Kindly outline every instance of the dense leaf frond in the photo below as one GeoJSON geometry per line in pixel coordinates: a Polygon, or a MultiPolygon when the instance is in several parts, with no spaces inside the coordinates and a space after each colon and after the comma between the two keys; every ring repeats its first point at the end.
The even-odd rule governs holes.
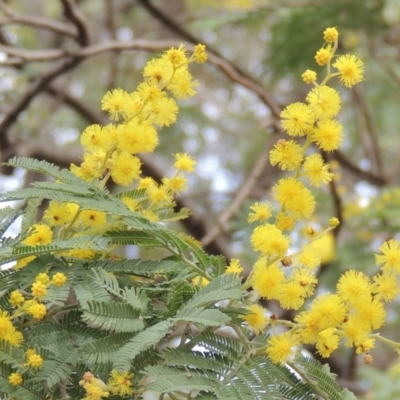
{"type": "MultiPolygon", "coordinates": [[[[23,204],[21,204],[15,207],[13,207],[7,206],[3,208],[0,208],[0,237],[4,237],[3,236],[7,230],[19,216],[23,214],[22,207],[23,209],[23,204]]],[[[26,215],[26,210],[25,213],[26,215]]]]}
{"type": "Polygon", "coordinates": [[[117,274],[143,275],[143,276],[166,275],[170,275],[177,274],[188,267],[183,263],[175,260],[168,259],[154,260],[130,259],[129,260],[103,261],[97,262],[96,266],[100,267],[106,271],[117,274]]]}
{"type": "Polygon", "coordinates": [[[134,336],[132,333],[118,333],[113,335],[108,335],[104,337],[94,340],[88,342],[81,347],[81,351],[84,356],[85,362],[89,365],[111,363],[114,361],[115,353],[134,336]]]}
{"type": "Polygon", "coordinates": [[[305,375],[320,391],[327,400],[343,400],[343,396],[339,387],[336,381],[336,375],[331,373],[330,373],[328,364],[323,365],[318,361],[316,360],[298,353],[294,359],[293,364],[295,371],[298,371],[305,375]]]}
{"type": "Polygon", "coordinates": [[[212,281],[207,285],[196,293],[187,304],[185,308],[197,307],[204,306],[210,306],[220,301],[228,299],[239,299],[244,295],[244,291],[240,289],[241,284],[241,280],[234,274],[229,274],[227,275],[221,275],[212,281]]]}
{"type": "Polygon", "coordinates": [[[140,316],[141,310],[137,309],[126,303],[110,302],[101,302],[93,300],[87,303],[82,316],[82,320],[91,326],[107,331],[120,332],[136,332],[144,328],[143,320],[139,318],[140,316]]]}
{"type": "Polygon", "coordinates": [[[217,334],[213,332],[204,332],[199,335],[190,338],[190,343],[192,347],[196,346],[200,346],[211,352],[226,356],[233,360],[239,360],[244,349],[240,342],[231,338],[217,334]]]}
{"type": "Polygon", "coordinates": [[[153,367],[147,367],[146,372],[156,381],[149,384],[149,389],[158,393],[165,393],[177,391],[198,390],[210,390],[212,387],[212,381],[209,376],[205,376],[195,373],[195,371],[186,371],[172,367],[155,366],[153,367]]]}
{"type": "Polygon", "coordinates": [[[201,324],[205,326],[216,326],[223,325],[229,322],[230,318],[219,310],[217,309],[205,309],[201,307],[199,308],[186,308],[186,307],[178,312],[175,318],[176,321],[182,321],[191,322],[197,324],[201,324]]]}
{"type": "Polygon", "coordinates": [[[50,389],[63,380],[68,380],[72,373],[73,373],[75,364],[78,362],[79,356],[78,352],[71,349],[63,349],[53,356],[46,359],[36,375],[35,380],[40,381],[44,381],[50,389]]]}
{"type": "Polygon", "coordinates": [[[157,345],[168,332],[171,326],[171,322],[167,320],[166,321],[162,321],[140,332],[118,351],[115,356],[114,363],[114,368],[121,371],[129,370],[131,363],[136,356],[148,349],[157,345]]]}

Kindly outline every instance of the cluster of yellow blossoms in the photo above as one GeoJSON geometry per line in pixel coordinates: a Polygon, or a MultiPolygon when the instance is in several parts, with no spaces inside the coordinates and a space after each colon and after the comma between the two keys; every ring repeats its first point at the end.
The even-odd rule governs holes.
{"type": "MultiPolygon", "coordinates": [[[[47,311],[46,306],[42,301],[48,293],[47,290],[51,284],[57,287],[62,286],[67,282],[67,278],[65,274],[58,272],[51,279],[47,273],[39,273],[31,287],[30,293],[26,292],[23,293],[19,290],[15,290],[10,293],[9,302],[15,310],[12,315],[4,311],[0,311],[0,339],[4,340],[11,346],[20,346],[23,341],[23,335],[13,326],[13,319],[21,317],[27,318],[31,317],[38,321],[42,320],[46,315],[47,311]]],[[[27,355],[27,361],[26,366],[36,369],[40,368],[43,362],[42,356],[36,354],[34,349],[28,349],[26,353],[27,355]]],[[[9,383],[14,386],[22,384],[23,378],[19,372],[13,372],[9,377],[9,383]]],[[[32,236],[37,235],[36,231],[32,236]]]]}
{"type": "MultiPolygon", "coordinates": [[[[33,368],[31,369],[36,370],[38,369],[42,366],[43,362],[43,358],[38,354],[36,352],[34,349],[29,349],[26,351],[26,355],[27,361],[24,367],[33,368]]],[[[23,382],[23,375],[18,372],[14,372],[10,374],[8,378],[8,382],[13,386],[18,386],[22,384],[23,382]]]]}
{"type": "MultiPolygon", "coordinates": [[[[182,45],[178,48],[173,48],[167,51],[160,57],[149,61],[146,65],[143,72],[144,82],[140,84],[135,92],[129,93],[121,89],[116,89],[109,92],[102,99],[101,108],[109,113],[111,119],[119,123],[104,126],[96,125],[89,126],[83,133],[81,137],[81,143],[85,151],[82,164],[78,167],[72,164],[71,171],[86,180],[98,179],[110,176],[115,183],[122,186],[128,186],[140,178],[141,163],[136,154],[153,152],[158,143],[158,136],[155,126],[169,126],[177,120],[178,107],[174,99],[167,94],[167,89],[176,99],[185,99],[195,94],[194,88],[199,84],[193,80],[188,68],[189,63],[196,61],[201,63],[205,62],[207,58],[204,45],[197,45],[191,58],[187,58],[185,49],[182,45]]],[[[178,175],[166,180],[159,187],[154,181],[148,180],[137,185],[148,190],[151,201],[156,204],[171,200],[171,195],[184,189],[186,185],[186,179],[178,175]]],[[[193,167],[193,160],[180,153],[176,160],[176,164],[184,163],[185,158],[193,167]]]]}
{"type": "Polygon", "coordinates": [[[329,28],[324,31],[325,44],[316,54],[315,59],[318,64],[327,67],[326,77],[318,85],[316,72],[308,70],[302,75],[303,81],[314,86],[307,95],[305,103],[297,102],[286,107],[281,114],[283,128],[292,139],[280,139],[270,153],[270,162],[284,171],[292,171],[290,175],[279,180],[271,190],[275,204],[267,202],[252,205],[248,221],[261,223],[254,230],[251,236],[252,249],[261,254],[245,284],[254,288],[252,299],[255,303],[247,307],[249,312],[244,318],[256,335],[271,326],[273,333],[265,350],[273,362],[285,362],[300,344],[314,344],[322,357],[327,357],[338,347],[341,340],[348,346],[355,346],[357,353],[365,353],[363,360],[367,363],[372,361],[369,351],[380,336],[371,332],[383,325],[386,316],[383,303],[393,300],[399,292],[398,276],[400,272],[400,243],[392,240],[382,245],[376,259],[377,265],[382,267],[382,271],[371,279],[362,272],[351,270],[343,274],[337,283],[336,292],[320,294],[310,303],[307,311],[301,311],[292,322],[281,320],[275,315],[268,317],[265,309],[255,302],[260,298],[277,300],[284,309],[299,309],[315,291],[317,280],[315,273],[321,261],[313,248],[313,241],[339,225],[338,218],[331,218],[325,231],[317,234],[313,228],[308,228],[308,243],[292,243],[290,233],[297,222],[304,222],[312,216],[316,203],[314,196],[306,186],[320,187],[329,183],[334,178],[320,152],[338,150],[343,140],[343,126],[335,119],[341,107],[340,94],[326,83],[336,76],[344,86],[351,87],[363,80],[363,62],[354,55],[335,56],[339,35],[336,28],[329,28]],[[281,323],[290,329],[278,336],[275,328],[281,323]],[[312,148],[317,148],[319,152],[312,154],[312,148]]]}
{"type": "Polygon", "coordinates": [[[121,373],[117,371],[112,371],[110,378],[107,385],[101,380],[95,377],[91,372],[87,372],[84,374],[82,379],[79,383],[84,389],[87,395],[81,400],[99,400],[102,398],[106,398],[110,395],[116,395],[125,396],[132,395],[134,392],[131,381],[133,377],[133,373],[121,373]]]}
{"type": "MultiPolygon", "coordinates": [[[[177,120],[178,106],[173,98],[168,96],[167,91],[176,99],[185,99],[195,94],[194,88],[199,84],[192,77],[187,67],[191,62],[204,63],[207,59],[204,45],[198,44],[189,58],[184,45],[167,50],[161,57],[150,60],[144,68],[144,80],[132,94],[120,89],[111,90],[102,98],[101,107],[115,123],[106,126],[92,125],[85,129],[80,140],[85,152],[80,167],[72,164],[70,169],[73,174],[90,182],[96,182],[104,186],[110,177],[117,185],[143,190],[144,194],[138,199],[129,197],[129,192],[121,199],[130,211],[134,211],[153,221],[161,221],[164,212],[174,207],[173,196],[186,189],[187,180],[183,172],[193,172],[196,162],[186,153],[176,153],[174,165],[175,172],[172,177],[165,177],[160,184],[148,177],[141,177],[141,162],[137,154],[153,152],[158,143],[156,127],[169,126],[177,120]]],[[[42,222],[34,225],[22,243],[32,247],[51,244],[55,238],[60,239],[78,238],[83,235],[102,233],[115,223],[105,212],[81,209],[78,204],[51,201],[44,213],[42,222]]],[[[58,272],[50,278],[47,272],[37,275],[29,293],[16,290],[11,292],[9,302],[16,310],[12,315],[0,310],[0,338],[6,341],[12,346],[19,346],[23,340],[22,334],[13,327],[12,320],[21,316],[42,320],[46,315],[46,296],[50,285],[58,287],[65,285],[68,279],[64,273],[58,272]]],[[[125,396],[133,393],[131,386],[132,374],[112,371],[110,381],[106,385],[90,373],[86,373],[81,385],[88,395],[83,399],[92,400],[107,397],[111,394],[125,396]]],[[[96,256],[96,251],[79,248],[58,253],[69,258],[91,259],[96,256]]],[[[31,349],[27,351],[27,366],[37,369],[42,365],[43,359],[31,349]]],[[[18,371],[10,374],[9,383],[14,386],[22,385],[23,375],[18,371]]],[[[19,260],[15,266],[17,270],[23,268],[36,258],[31,256],[19,260]]]]}
{"type": "MultiPolygon", "coordinates": [[[[168,96],[167,91],[177,99],[185,99],[195,94],[194,88],[199,84],[192,77],[187,67],[191,62],[204,63],[207,59],[204,45],[198,44],[189,58],[183,44],[178,48],[171,48],[160,57],[150,60],[146,65],[143,72],[144,80],[132,94],[120,89],[110,90],[103,98],[101,103],[102,107],[116,123],[105,126],[92,125],[85,129],[80,140],[85,152],[80,166],[71,165],[71,171],[77,176],[90,182],[99,180],[103,186],[111,178],[116,184],[145,190],[145,194],[138,200],[127,195],[121,199],[130,210],[141,214],[152,221],[160,221],[163,211],[173,208],[173,196],[187,188],[187,179],[182,172],[194,172],[195,161],[185,153],[176,153],[174,166],[175,172],[172,177],[165,177],[160,184],[148,177],[141,178],[141,162],[137,154],[153,152],[158,143],[157,127],[168,126],[177,120],[178,106],[173,98],[168,96]]],[[[105,212],[80,209],[77,204],[51,201],[44,214],[43,223],[34,225],[32,234],[22,243],[31,246],[44,245],[52,242],[54,234],[59,239],[78,237],[87,231],[100,233],[112,223],[105,212]]],[[[90,250],[71,250],[65,254],[78,258],[93,258],[94,252],[90,250]]],[[[22,268],[35,258],[28,257],[19,261],[16,268],[22,268]]]]}

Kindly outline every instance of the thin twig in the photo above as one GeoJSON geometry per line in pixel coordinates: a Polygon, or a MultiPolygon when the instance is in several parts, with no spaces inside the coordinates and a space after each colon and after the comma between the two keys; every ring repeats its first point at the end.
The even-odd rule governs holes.
{"type": "Polygon", "coordinates": [[[0,8],[8,18],[0,20],[0,26],[12,24],[19,24],[27,26],[32,26],[36,28],[45,29],[51,31],[55,33],[60,34],[74,38],[77,38],[78,34],[76,29],[67,24],[60,22],[47,19],[42,17],[21,15],[15,12],[4,3],[4,1],[0,1],[0,8]]]}
{"type": "Polygon", "coordinates": [[[388,181],[387,181],[386,177],[380,176],[377,175],[368,171],[363,170],[347,158],[348,157],[339,150],[337,150],[332,154],[333,159],[337,160],[345,169],[352,172],[360,179],[367,181],[372,184],[381,187],[387,185],[388,181]]]}
{"type": "Polygon", "coordinates": [[[384,171],[380,149],[379,143],[377,137],[378,137],[375,126],[374,121],[373,123],[371,112],[363,94],[361,93],[361,89],[358,87],[354,87],[352,91],[354,97],[358,104],[364,119],[366,128],[371,144],[371,151],[373,155],[377,171],[380,176],[384,176],[384,171]]]}
{"type": "Polygon", "coordinates": [[[255,163],[251,172],[236,194],[230,206],[218,217],[215,225],[201,240],[203,245],[206,246],[218,236],[221,232],[225,232],[227,228],[226,226],[228,222],[241,206],[259,179],[269,159],[269,155],[273,142],[270,137],[269,141],[255,163]]]}
{"type": "MultiPolygon", "coordinates": [[[[332,179],[329,183],[329,187],[334,204],[335,213],[335,217],[341,222],[343,221],[343,208],[342,199],[341,199],[337,190],[336,184],[334,180],[332,179]]],[[[336,240],[337,238],[341,228],[344,225],[340,224],[332,231],[332,232],[335,238],[336,240]]],[[[330,159],[330,158],[326,152],[320,151],[320,153],[323,158],[325,163],[329,163],[330,159]]]]}
{"type": "Polygon", "coordinates": [[[76,38],[77,42],[83,47],[89,45],[89,38],[87,25],[84,17],[76,5],[74,0],[60,0],[64,8],[64,13],[67,18],[74,24],[77,30],[78,34],[76,38]]]}
{"type": "Polygon", "coordinates": [[[80,63],[81,59],[71,58],[67,58],[67,59],[57,63],[44,72],[32,82],[29,85],[23,96],[17,101],[4,117],[0,124],[0,136],[5,135],[9,127],[16,121],[19,114],[28,107],[32,100],[36,96],[53,80],[57,77],[76,67],[80,63]]]}

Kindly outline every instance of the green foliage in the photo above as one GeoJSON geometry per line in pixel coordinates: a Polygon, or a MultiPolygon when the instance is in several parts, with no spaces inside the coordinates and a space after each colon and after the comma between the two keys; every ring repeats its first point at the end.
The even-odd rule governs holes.
{"type": "Polygon", "coordinates": [[[326,399],[346,399],[345,394],[341,393],[332,376],[320,363],[312,359],[297,355],[293,363],[296,373],[288,367],[272,363],[265,355],[250,355],[248,350],[233,339],[210,332],[205,332],[199,335],[190,337],[184,346],[163,351],[160,355],[165,360],[164,364],[145,368],[145,372],[151,379],[150,388],[158,393],[170,392],[176,390],[184,390],[203,391],[199,398],[236,399],[309,399],[320,397],[326,399]],[[307,381],[302,380],[301,376],[307,376],[307,381]],[[315,381],[312,385],[308,377],[315,381]]]}
{"type": "MultiPolygon", "coordinates": [[[[293,365],[308,378],[305,382],[287,367],[271,363],[263,352],[255,356],[255,351],[266,343],[267,337],[259,336],[253,342],[254,350],[249,349],[250,339],[246,336],[247,344],[220,334],[218,328],[234,323],[240,324],[244,309],[228,306],[235,301],[241,301],[247,296],[236,274],[225,275],[226,262],[223,257],[209,256],[195,244],[186,241],[176,233],[130,212],[106,192],[44,162],[36,162],[24,159],[23,164],[34,170],[49,173],[57,179],[57,183],[36,184],[33,188],[3,194],[3,200],[18,199],[28,200],[24,216],[23,230],[28,231],[38,207],[45,198],[60,201],[75,201],[84,208],[96,203],[96,210],[106,211],[117,219],[123,215],[124,219],[119,221],[119,230],[108,230],[82,236],[55,240],[50,244],[31,247],[21,243],[21,239],[4,238],[0,254],[2,262],[21,259],[28,256],[35,257],[28,265],[17,271],[2,271],[0,277],[2,283],[0,295],[1,308],[11,310],[8,302],[11,291],[20,288],[28,292],[39,273],[47,273],[50,277],[61,271],[67,276],[67,283],[60,287],[50,285],[43,299],[49,314],[43,321],[21,320],[19,325],[29,324],[22,347],[12,347],[3,342],[0,358],[1,378],[0,393],[12,395],[16,398],[44,400],[48,395],[59,395],[63,382],[69,382],[64,389],[72,396],[82,396],[83,392],[77,384],[86,370],[106,381],[112,370],[134,371],[134,383],[149,381],[142,389],[163,393],[197,393],[199,399],[282,399],[310,399],[315,392],[312,383],[327,394],[327,399],[341,399],[338,389],[333,378],[314,359],[296,358],[293,365]],[[172,256],[157,260],[114,258],[81,260],[59,255],[73,249],[103,252],[114,245],[123,246],[133,244],[143,247],[160,247],[170,251],[172,256]],[[37,371],[26,367],[26,352],[30,347],[45,360],[37,371]],[[16,369],[22,372],[24,380],[22,385],[13,387],[6,378],[16,369]],[[193,286],[191,279],[198,274],[215,277],[205,287],[193,286]],[[163,341],[167,343],[175,331],[180,333],[180,345],[161,350],[163,341]]],[[[141,198],[143,191],[129,191],[131,198],[141,198]]],[[[8,222],[21,212],[17,209],[9,213],[8,222]]]]}

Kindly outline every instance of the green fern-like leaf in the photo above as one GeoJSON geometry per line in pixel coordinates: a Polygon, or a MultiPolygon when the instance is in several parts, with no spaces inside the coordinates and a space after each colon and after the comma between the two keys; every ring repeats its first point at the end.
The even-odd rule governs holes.
{"type": "Polygon", "coordinates": [[[210,326],[218,326],[226,324],[230,321],[230,318],[219,310],[217,309],[205,309],[201,307],[199,308],[186,308],[186,307],[178,312],[174,319],[177,321],[184,321],[204,325],[205,327],[210,326]]]}
{"type": "Polygon", "coordinates": [[[28,383],[25,381],[19,386],[14,386],[10,385],[8,381],[8,377],[14,370],[0,364],[0,395],[5,397],[1,397],[8,400],[9,396],[13,396],[11,398],[17,399],[32,400],[43,400],[47,398],[47,394],[41,385],[37,383],[33,382],[28,383]]]}
{"type": "Polygon", "coordinates": [[[36,198],[28,201],[27,207],[25,208],[24,215],[21,226],[21,230],[22,232],[26,232],[32,227],[35,222],[39,207],[42,202],[42,198],[36,198]]]}
{"type": "Polygon", "coordinates": [[[143,231],[111,231],[106,233],[107,237],[111,238],[113,244],[120,245],[138,245],[144,248],[150,248],[161,247],[160,242],[154,239],[154,237],[147,232],[143,231]]]}
{"type": "Polygon", "coordinates": [[[59,167],[55,166],[55,165],[46,161],[40,161],[36,159],[25,157],[14,157],[8,161],[6,165],[10,166],[23,168],[29,170],[41,173],[45,175],[51,176],[55,178],[59,178],[60,171],[59,167]]]}
{"type": "Polygon", "coordinates": [[[60,287],[59,287],[51,285],[48,287],[46,296],[42,299],[45,301],[48,308],[52,306],[64,306],[68,298],[70,290],[70,285],[66,284],[60,287]]]}
{"type": "Polygon", "coordinates": [[[329,367],[327,364],[323,366],[316,360],[298,353],[293,361],[290,365],[298,372],[305,375],[309,381],[313,382],[314,386],[319,389],[317,393],[323,396],[327,400],[343,400],[343,395],[336,381],[336,376],[329,371],[329,367]]]}
{"type": "Polygon", "coordinates": [[[111,274],[99,267],[96,267],[91,269],[90,275],[93,279],[94,283],[103,288],[115,296],[122,297],[121,291],[117,279],[111,274]]]}
{"type": "Polygon", "coordinates": [[[211,260],[213,266],[212,271],[213,275],[218,277],[226,272],[226,260],[224,256],[220,255],[218,256],[210,256],[210,260],[211,260]]]}
{"type": "Polygon", "coordinates": [[[73,287],[76,296],[79,303],[84,308],[89,301],[97,301],[102,302],[111,300],[111,297],[107,290],[102,285],[98,285],[97,283],[93,281],[92,276],[88,271],[75,269],[76,274],[77,274],[76,278],[77,282],[73,287]]]}
{"type": "Polygon", "coordinates": [[[3,340],[0,340],[0,364],[8,365],[14,368],[18,368],[24,360],[25,357],[23,349],[15,346],[10,346],[9,343],[3,340]]]}
{"type": "Polygon", "coordinates": [[[188,218],[189,217],[191,213],[189,209],[187,208],[182,208],[177,212],[173,209],[164,210],[160,212],[157,213],[159,220],[163,222],[168,222],[177,221],[188,218]]]}
{"type": "Polygon", "coordinates": [[[44,348],[55,354],[62,349],[68,351],[71,346],[78,348],[92,341],[103,337],[104,333],[96,329],[87,326],[80,321],[64,325],[64,324],[49,321],[45,323],[32,326],[32,332],[28,345],[37,348],[44,348]]]}
{"type": "Polygon", "coordinates": [[[204,332],[199,335],[189,338],[191,347],[198,346],[205,348],[207,351],[225,356],[233,360],[238,361],[244,351],[242,344],[236,340],[232,339],[228,337],[217,334],[213,332],[204,332]]]}
{"type": "Polygon", "coordinates": [[[204,306],[210,306],[220,301],[228,299],[239,299],[244,295],[244,291],[240,289],[241,284],[241,280],[234,274],[229,274],[227,275],[221,275],[212,281],[206,286],[197,292],[186,305],[185,308],[199,307],[204,306]]]}
{"type": "Polygon", "coordinates": [[[84,309],[82,320],[89,324],[89,325],[103,330],[117,332],[136,332],[144,328],[144,324],[140,316],[141,310],[137,309],[126,303],[89,301],[84,309]]]}
{"type": "Polygon", "coordinates": [[[166,362],[170,365],[180,366],[184,367],[186,366],[197,369],[208,370],[215,372],[219,377],[226,375],[234,366],[235,362],[227,357],[217,354],[209,352],[197,351],[179,347],[177,348],[169,349],[161,353],[161,355],[166,362]]]}
{"type": "Polygon", "coordinates": [[[171,286],[171,291],[172,293],[167,304],[167,309],[164,313],[165,317],[175,316],[176,312],[181,308],[183,304],[186,304],[189,299],[194,295],[195,291],[194,287],[185,281],[178,281],[176,284],[172,283],[171,286]]]}
{"type": "Polygon", "coordinates": [[[142,200],[147,198],[147,189],[141,188],[143,189],[135,189],[118,193],[115,197],[121,199],[125,197],[126,197],[137,200],[142,200]]]}
{"type": "Polygon", "coordinates": [[[84,357],[86,363],[90,366],[97,364],[102,364],[111,363],[114,361],[115,353],[133,337],[133,333],[116,333],[118,334],[110,335],[94,340],[87,343],[81,347],[81,351],[84,357]]]}
{"type": "Polygon", "coordinates": [[[91,236],[87,235],[64,240],[57,240],[47,245],[41,245],[33,246],[21,245],[13,246],[11,253],[5,249],[0,249],[0,261],[4,262],[21,259],[26,257],[44,255],[50,253],[56,253],[62,251],[74,249],[83,249],[99,251],[107,249],[109,245],[109,241],[107,238],[97,235],[91,236]]]}
{"type": "Polygon", "coordinates": [[[20,205],[14,208],[14,207],[7,206],[3,208],[0,209],[0,237],[2,237],[14,221],[23,213],[22,210],[23,204],[20,204],[20,205]]]}
{"type": "Polygon", "coordinates": [[[206,391],[211,389],[214,383],[210,376],[205,376],[195,372],[197,371],[184,370],[173,367],[155,366],[146,368],[146,373],[156,380],[148,385],[149,389],[158,393],[167,393],[177,391],[206,390],[206,391]]]}
{"type": "Polygon", "coordinates": [[[78,362],[79,356],[77,352],[70,349],[63,349],[56,354],[56,355],[48,357],[44,362],[37,374],[34,381],[41,381],[45,383],[49,388],[53,387],[63,380],[68,380],[73,373],[75,364],[78,362]]]}
{"type": "Polygon", "coordinates": [[[161,275],[173,275],[187,269],[187,266],[181,262],[169,259],[155,260],[129,259],[131,260],[103,261],[97,262],[97,266],[108,272],[111,272],[117,274],[124,274],[148,276],[161,275]]]}
{"type": "Polygon", "coordinates": [[[125,301],[132,306],[137,309],[140,309],[143,313],[147,308],[147,306],[149,302],[149,299],[144,291],[142,291],[139,289],[131,288],[127,288],[125,287],[122,293],[122,295],[125,301]]]}
{"type": "Polygon", "coordinates": [[[152,326],[140,332],[118,351],[115,356],[113,367],[118,370],[123,371],[129,370],[131,363],[135,357],[144,351],[157,345],[168,332],[172,324],[169,320],[159,322],[152,326]]]}

